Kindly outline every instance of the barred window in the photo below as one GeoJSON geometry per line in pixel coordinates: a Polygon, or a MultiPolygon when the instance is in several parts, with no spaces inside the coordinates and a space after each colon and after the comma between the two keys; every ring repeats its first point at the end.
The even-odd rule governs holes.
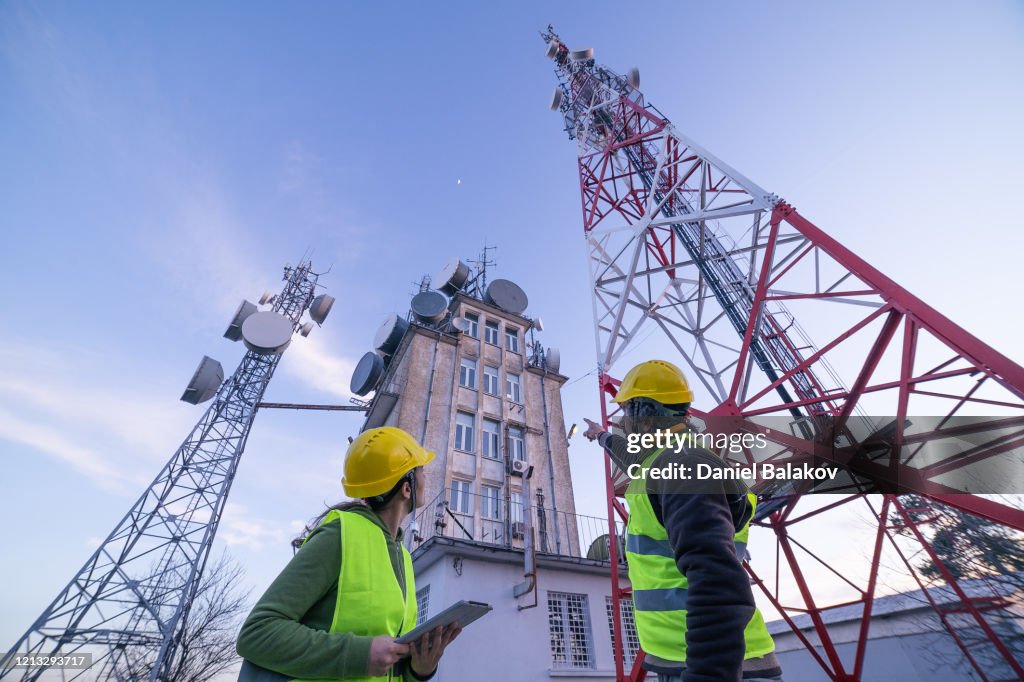
{"type": "Polygon", "coordinates": [[[456,418],[455,449],[471,452],[474,452],[474,415],[462,412],[457,412],[456,418]]]}
{"type": "Polygon", "coordinates": [[[470,515],[473,514],[473,497],[470,491],[471,484],[467,481],[453,479],[451,486],[451,494],[450,507],[452,511],[470,515]]]}
{"type": "Polygon", "coordinates": [[[500,455],[499,447],[500,431],[501,426],[499,422],[485,418],[483,421],[483,426],[482,430],[483,434],[482,451],[484,456],[493,459],[499,459],[500,455]]]}
{"type": "Polygon", "coordinates": [[[522,523],[524,520],[524,514],[522,493],[520,492],[514,491],[510,493],[510,520],[514,523],[522,523]]]}
{"type": "Polygon", "coordinates": [[[499,345],[499,325],[497,321],[487,321],[485,325],[485,342],[494,345],[499,345]]]}
{"type": "Polygon", "coordinates": [[[506,376],[506,398],[515,403],[521,403],[521,383],[520,375],[508,373],[506,376]]]}
{"type": "Polygon", "coordinates": [[[594,669],[594,658],[588,604],[588,596],[584,594],[553,592],[548,591],[548,608],[550,643],[553,668],[586,669],[594,669]]]}
{"type": "Polygon", "coordinates": [[[483,389],[485,393],[493,395],[500,395],[499,382],[499,368],[485,365],[483,373],[483,389]]]}
{"type": "Polygon", "coordinates": [[[430,586],[426,584],[426,586],[416,591],[416,596],[418,613],[417,622],[424,622],[428,619],[429,603],[430,586]]]}
{"type": "MultiPolygon", "coordinates": [[[[620,600],[620,614],[624,644],[623,651],[625,668],[630,669],[640,647],[635,621],[633,605],[631,599],[627,597],[620,600]]],[[[606,609],[609,628],[610,638],[614,643],[614,630],[612,596],[606,596],[606,609]]]]}
{"type": "Polygon", "coordinates": [[[460,385],[466,387],[476,389],[476,383],[477,361],[474,359],[462,358],[460,365],[460,385]]]}
{"type": "Polygon", "coordinates": [[[491,486],[482,486],[481,513],[481,517],[501,521],[500,488],[491,486]]]}
{"type": "Polygon", "coordinates": [[[526,459],[525,452],[523,432],[522,428],[514,426],[510,426],[508,430],[509,444],[509,455],[512,459],[522,461],[526,459]]]}

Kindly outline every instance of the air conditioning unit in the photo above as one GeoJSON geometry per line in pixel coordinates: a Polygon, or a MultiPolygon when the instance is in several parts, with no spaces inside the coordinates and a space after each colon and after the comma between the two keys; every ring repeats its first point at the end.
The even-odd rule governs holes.
{"type": "Polygon", "coordinates": [[[510,462],[510,470],[513,475],[523,476],[526,473],[528,466],[525,460],[517,460],[515,459],[510,462]]]}
{"type": "Polygon", "coordinates": [[[518,521],[511,523],[511,532],[513,539],[523,539],[525,536],[525,523],[521,521],[518,521]]]}

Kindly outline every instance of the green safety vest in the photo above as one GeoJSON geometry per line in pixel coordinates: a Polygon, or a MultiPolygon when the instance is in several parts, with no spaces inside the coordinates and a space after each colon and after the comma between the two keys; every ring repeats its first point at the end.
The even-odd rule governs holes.
{"type": "MultiPolygon", "coordinates": [[[[396,638],[416,627],[418,613],[411,556],[404,545],[400,545],[403,554],[405,579],[405,596],[392,567],[386,539],[380,527],[360,514],[333,509],[324,519],[321,526],[336,519],[340,522],[342,555],[339,573],[337,600],[330,632],[348,632],[363,636],[388,635],[396,638]]],[[[345,682],[367,682],[391,680],[390,672],[384,677],[345,678],[345,682]]]]}
{"type": "MultiPolygon", "coordinates": [[[[646,477],[631,480],[625,494],[629,509],[626,544],[626,554],[633,599],[636,630],[643,650],[662,659],[682,662],[686,661],[686,601],[688,582],[678,569],[666,529],[657,519],[646,490],[646,477]]],[[[761,657],[773,651],[774,643],[766,628],[762,614],[757,608],[744,631],[745,645],[745,659],[761,657]]],[[[735,536],[737,555],[742,559],[749,533],[749,521],[735,536]]],[[[645,458],[641,466],[647,469],[664,450],[658,450],[645,458]]],[[[756,505],[756,496],[748,492],[748,499],[756,505]]]]}

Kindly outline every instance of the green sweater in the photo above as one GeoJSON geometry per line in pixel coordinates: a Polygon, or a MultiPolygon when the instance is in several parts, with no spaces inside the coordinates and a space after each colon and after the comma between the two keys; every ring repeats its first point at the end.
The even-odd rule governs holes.
{"type": "MultiPolygon", "coordinates": [[[[333,521],[317,528],[258,601],[242,626],[236,645],[237,653],[249,662],[292,678],[313,679],[331,679],[367,676],[371,637],[341,632],[330,632],[336,604],[341,553],[340,522],[333,521]]],[[[361,504],[347,509],[371,520],[380,527],[386,539],[393,569],[404,596],[406,584],[401,546],[401,531],[394,539],[376,513],[361,504]]],[[[418,679],[407,666],[406,658],[398,667],[399,679],[413,681],[418,679]]]]}

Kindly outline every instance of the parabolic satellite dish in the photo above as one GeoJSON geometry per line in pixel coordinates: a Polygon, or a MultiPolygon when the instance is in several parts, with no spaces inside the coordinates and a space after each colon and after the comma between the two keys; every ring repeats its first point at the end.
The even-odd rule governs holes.
{"type": "Polygon", "coordinates": [[[223,382],[223,368],[219,362],[209,357],[204,355],[180,399],[185,402],[195,405],[206,401],[213,397],[223,382]]]}
{"type": "Polygon", "coordinates": [[[485,298],[488,302],[502,309],[515,314],[520,314],[527,308],[528,298],[524,291],[512,281],[503,279],[495,279],[488,285],[485,298]]]}
{"type": "Polygon", "coordinates": [[[462,289],[468,280],[470,275],[469,267],[456,257],[443,266],[439,273],[433,279],[436,288],[450,295],[462,289]]]}
{"type": "Polygon", "coordinates": [[[326,294],[322,294],[313,299],[309,309],[310,317],[318,324],[322,325],[330,312],[335,301],[334,297],[326,294]]]}
{"type": "Polygon", "coordinates": [[[384,367],[384,360],[376,352],[366,352],[356,365],[350,383],[350,389],[353,394],[364,396],[375,388],[383,375],[384,367]]]}
{"type": "Polygon", "coordinates": [[[443,319],[447,310],[448,300],[443,294],[437,291],[428,290],[420,292],[413,297],[410,306],[416,317],[422,321],[430,323],[435,323],[443,319]]]}
{"type": "Polygon", "coordinates": [[[397,348],[408,328],[408,322],[397,314],[391,313],[384,321],[376,333],[374,340],[374,347],[379,351],[387,355],[392,355],[397,348]]]}
{"type": "Polygon", "coordinates": [[[241,339],[241,327],[244,321],[251,315],[258,311],[257,306],[244,299],[236,311],[227,329],[224,334],[224,337],[236,342],[241,339]]]}
{"type": "Polygon", "coordinates": [[[284,351],[290,343],[293,330],[292,322],[287,318],[277,313],[266,311],[255,313],[249,316],[242,325],[242,338],[247,348],[254,352],[264,355],[278,354],[284,351]]]}

